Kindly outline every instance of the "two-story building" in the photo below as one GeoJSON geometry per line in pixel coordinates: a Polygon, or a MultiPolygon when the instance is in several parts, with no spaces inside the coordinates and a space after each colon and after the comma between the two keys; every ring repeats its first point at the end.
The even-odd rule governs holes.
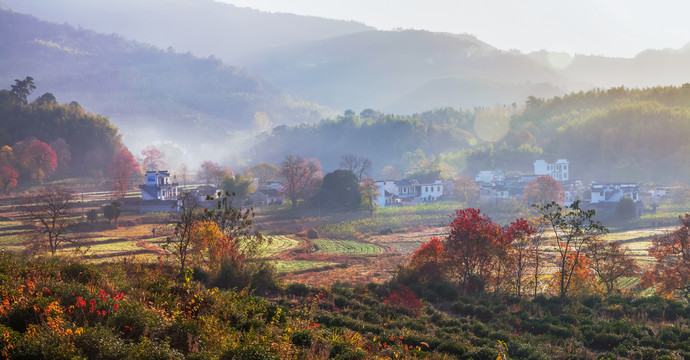
{"type": "Polygon", "coordinates": [[[385,195],[384,205],[389,205],[409,203],[415,204],[419,203],[439,200],[443,196],[445,184],[442,180],[436,180],[432,183],[420,183],[416,180],[407,180],[395,181],[388,180],[377,182],[383,190],[385,195]]]}
{"type": "Polygon", "coordinates": [[[148,171],[145,175],[145,184],[139,186],[142,191],[142,196],[140,204],[140,212],[178,211],[178,198],[179,194],[178,189],[179,184],[170,178],[170,174],[166,169],[159,171],[148,171]]]}
{"type": "Polygon", "coordinates": [[[534,163],[534,175],[547,175],[558,181],[565,181],[569,180],[569,164],[568,160],[564,159],[559,159],[554,163],[548,163],[544,160],[536,160],[534,163]]]}
{"type": "Polygon", "coordinates": [[[145,184],[140,186],[142,193],[142,200],[177,200],[178,196],[178,189],[179,183],[174,182],[171,180],[169,172],[165,169],[160,171],[148,171],[145,175],[145,184]]]}

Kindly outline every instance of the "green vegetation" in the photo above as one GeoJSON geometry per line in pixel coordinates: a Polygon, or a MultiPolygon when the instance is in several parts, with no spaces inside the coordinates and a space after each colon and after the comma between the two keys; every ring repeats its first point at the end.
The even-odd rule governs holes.
{"type": "Polygon", "coordinates": [[[317,253],[334,254],[345,254],[368,255],[379,254],[383,252],[383,249],[373,244],[368,243],[364,243],[347,240],[316,239],[312,241],[318,247],[317,253]]]}
{"type": "Polygon", "coordinates": [[[286,236],[278,235],[269,235],[265,236],[268,244],[262,252],[261,256],[268,258],[270,258],[284,251],[288,250],[293,249],[299,246],[300,241],[291,238],[286,236]]]}
{"type": "Polygon", "coordinates": [[[639,298],[616,296],[605,298],[590,296],[562,304],[558,299],[540,296],[530,301],[484,295],[465,297],[440,284],[434,288],[416,287],[412,290],[397,283],[350,288],[337,286],[317,289],[301,284],[284,284],[279,295],[269,300],[240,291],[209,288],[203,280],[176,281],[177,268],[165,265],[154,267],[135,262],[94,265],[64,262],[56,258],[28,260],[6,253],[0,253],[0,298],[0,351],[5,358],[113,358],[181,359],[222,358],[299,359],[312,358],[353,359],[495,359],[499,357],[519,359],[602,358],[682,358],[690,356],[690,333],[683,324],[690,320],[690,306],[656,297],[639,298]],[[449,306],[447,311],[438,313],[433,306],[440,298],[449,306]]]}

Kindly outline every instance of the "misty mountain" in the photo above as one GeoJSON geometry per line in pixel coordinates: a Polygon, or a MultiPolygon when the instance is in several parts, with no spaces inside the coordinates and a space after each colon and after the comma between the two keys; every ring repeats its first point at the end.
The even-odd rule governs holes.
{"type": "Polygon", "coordinates": [[[212,55],[231,65],[243,65],[246,59],[257,52],[269,48],[363,31],[373,29],[360,23],[281,13],[268,13],[209,0],[60,0],[0,0],[0,6],[36,16],[52,22],[66,23],[94,30],[101,33],[115,33],[140,42],[145,42],[164,49],[171,47],[183,52],[189,51],[198,56],[207,57],[212,55]]]}
{"type": "Polygon", "coordinates": [[[563,93],[569,84],[566,79],[522,54],[501,51],[471,36],[408,30],[404,31],[368,31],[267,50],[248,67],[264,75],[289,93],[339,109],[351,108],[355,109],[374,108],[389,112],[400,113],[420,112],[434,107],[449,106],[465,108],[523,101],[536,90],[542,96],[551,96],[563,93]]]}
{"type": "Polygon", "coordinates": [[[573,88],[567,80],[523,55],[501,51],[470,36],[432,33],[421,31],[378,31],[359,23],[288,14],[267,13],[208,0],[126,0],[113,2],[105,0],[67,0],[57,3],[50,0],[0,0],[0,5],[53,21],[64,22],[106,33],[115,33],[165,49],[170,46],[183,52],[189,51],[198,56],[215,56],[227,64],[243,66],[275,83],[287,93],[340,110],[374,108],[388,112],[407,113],[426,111],[431,108],[449,106],[464,108],[521,102],[529,95],[546,96],[559,95],[573,88]]]}
{"type": "Polygon", "coordinates": [[[14,79],[32,76],[38,87],[36,93],[51,91],[62,104],[75,100],[88,110],[107,115],[126,135],[127,143],[133,150],[158,141],[173,141],[190,148],[201,142],[206,144],[210,153],[218,154],[211,150],[213,141],[226,141],[233,132],[252,130],[263,130],[279,124],[313,122],[329,114],[329,110],[313,104],[293,99],[265,81],[244,69],[225,65],[216,58],[198,58],[189,53],[183,54],[172,51],[166,51],[125,39],[117,35],[104,35],[63,25],[48,23],[29,16],[2,9],[0,14],[0,82],[8,89],[14,79]]]}
{"type": "Polygon", "coordinates": [[[690,61],[690,43],[681,49],[649,50],[642,52],[633,58],[613,58],[600,56],[570,55],[545,51],[532,53],[528,56],[539,63],[566,78],[597,87],[604,88],[621,86],[642,88],[663,85],[682,85],[690,80],[690,69],[687,65],[690,61]]]}

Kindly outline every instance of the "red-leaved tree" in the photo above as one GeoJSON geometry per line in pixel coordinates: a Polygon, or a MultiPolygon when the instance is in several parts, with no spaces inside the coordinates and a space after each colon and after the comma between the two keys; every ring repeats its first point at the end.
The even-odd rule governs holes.
{"type": "Polygon", "coordinates": [[[114,188],[120,197],[120,198],[124,198],[130,182],[131,176],[135,173],[139,173],[140,169],[139,164],[127,147],[124,146],[115,153],[111,162],[110,170],[112,177],[114,188]]]}
{"type": "Polygon", "coordinates": [[[165,153],[153,145],[149,145],[140,152],[144,157],[142,163],[144,170],[149,171],[161,170],[168,166],[163,160],[165,157],[165,153]]]}
{"type": "Polygon", "coordinates": [[[563,204],[565,200],[565,195],[561,186],[560,183],[551,177],[543,174],[533,181],[528,183],[525,188],[523,195],[523,200],[529,204],[544,204],[552,202],[556,202],[560,204],[563,204]]]}
{"type": "Polygon", "coordinates": [[[416,271],[419,277],[419,281],[423,283],[428,283],[440,281],[444,279],[445,268],[445,259],[446,255],[444,246],[440,239],[436,237],[432,237],[428,242],[422,244],[419,249],[415,250],[410,260],[409,267],[416,271]]]}
{"type": "Polygon", "coordinates": [[[456,211],[456,216],[450,224],[450,233],[447,238],[445,244],[448,260],[453,268],[448,271],[449,278],[456,280],[465,291],[470,293],[482,290],[485,284],[489,282],[494,275],[494,271],[498,263],[497,259],[505,249],[506,239],[501,228],[486,215],[482,215],[478,209],[469,208],[456,211]]]}
{"type": "Polygon", "coordinates": [[[0,166],[0,183],[2,184],[4,193],[7,193],[9,189],[17,185],[17,180],[19,173],[13,168],[9,166],[0,166]]]}
{"type": "Polygon", "coordinates": [[[677,295],[687,300],[690,300],[690,214],[685,214],[685,217],[678,217],[681,223],[681,227],[669,234],[655,237],[652,241],[652,245],[648,251],[649,255],[656,259],[653,269],[645,274],[644,279],[647,284],[656,284],[656,291],[666,297],[670,297],[677,295]]]}
{"type": "Polygon", "coordinates": [[[536,243],[532,237],[537,231],[533,225],[528,219],[520,218],[513,221],[506,230],[506,235],[511,243],[508,249],[506,258],[509,265],[510,282],[514,290],[517,297],[521,297],[525,288],[525,282],[531,277],[530,270],[535,270],[535,251],[537,250],[536,243]]]}
{"type": "Polygon", "coordinates": [[[48,144],[35,138],[28,138],[14,144],[14,150],[15,158],[20,165],[21,171],[25,173],[31,180],[42,183],[48,175],[55,171],[57,164],[57,155],[48,144]]]}

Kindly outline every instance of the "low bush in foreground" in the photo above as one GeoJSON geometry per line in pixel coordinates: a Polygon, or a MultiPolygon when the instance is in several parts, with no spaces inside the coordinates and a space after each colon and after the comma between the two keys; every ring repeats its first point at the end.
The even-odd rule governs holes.
{"type": "Polygon", "coordinates": [[[690,331],[687,327],[690,309],[687,305],[661,298],[591,297],[561,305],[557,299],[541,297],[531,302],[484,294],[468,297],[447,290],[447,285],[408,288],[398,284],[319,288],[298,284],[281,285],[269,299],[255,296],[249,288],[229,290],[208,287],[192,277],[182,282],[177,280],[175,269],[163,264],[156,265],[133,263],[105,264],[98,266],[69,263],[54,258],[27,260],[15,255],[0,252],[0,357],[12,359],[184,359],[397,359],[495,359],[499,356],[516,359],[582,358],[627,358],[631,359],[688,358],[690,354],[690,331]]]}

